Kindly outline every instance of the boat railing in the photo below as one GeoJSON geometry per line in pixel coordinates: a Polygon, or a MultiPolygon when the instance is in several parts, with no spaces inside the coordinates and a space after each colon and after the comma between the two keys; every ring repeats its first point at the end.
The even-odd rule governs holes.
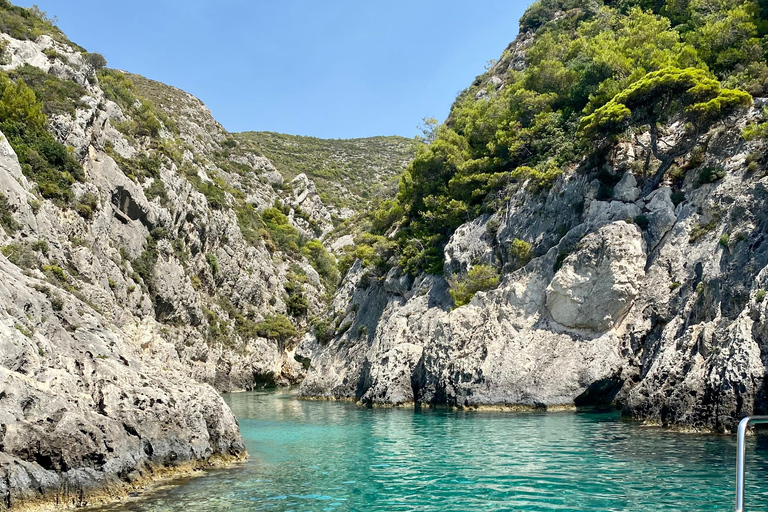
{"type": "Polygon", "coordinates": [[[749,416],[742,419],[738,427],[737,450],[737,463],[736,486],[736,512],[744,512],[745,486],[745,466],[746,444],[746,435],[748,427],[755,424],[764,424],[768,423],[768,416],[749,416]]]}

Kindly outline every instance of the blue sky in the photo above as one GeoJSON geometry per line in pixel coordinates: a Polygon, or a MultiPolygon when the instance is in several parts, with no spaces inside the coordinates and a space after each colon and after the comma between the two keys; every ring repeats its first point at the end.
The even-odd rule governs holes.
{"type": "Polygon", "coordinates": [[[148,0],[116,1],[94,0],[16,0],[22,6],[36,5],[57,19],[60,27],[73,41],[106,57],[110,67],[127,70],[183,89],[202,99],[228,131],[265,130],[327,138],[343,138],[388,135],[414,136],[422,118],[431,115],[443,121],[456,94],[481,73],[487,60],[497,58],[518,32],[518,21],[529,1],[390,0],[377,2],[344,0],[148,0]]]}

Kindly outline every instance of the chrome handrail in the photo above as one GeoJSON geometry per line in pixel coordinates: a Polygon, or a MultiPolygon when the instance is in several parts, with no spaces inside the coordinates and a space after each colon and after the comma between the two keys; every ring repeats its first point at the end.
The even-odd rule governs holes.
{"type": "Polygon", "coordinates": [[[768,423],[768,416],[748,416],[741,420],[738,427],[737,450],[737,464],[736,487],[736,512],[744,512],[745,476],[745,462],[746,446],[745,442],[746,432],[750,424],[761,424],[768,423]]]}

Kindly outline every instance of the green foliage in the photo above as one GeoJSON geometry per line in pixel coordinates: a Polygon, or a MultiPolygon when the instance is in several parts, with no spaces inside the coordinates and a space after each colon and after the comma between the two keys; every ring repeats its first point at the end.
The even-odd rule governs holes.
{"type": "Polygon", "coordinates": [[[29,269],[38,267],[38,258],[31,244],[26,242],[15,242],[8,245],[3,246],[0,251],[10,262],[19,267],[29,269]]]}
{"type": "Polygon", "coordinates": [[[17,221],[13,218],[11,208],[6,197],[0,192],[0,227],[9,235],[13,235],[20,227],[17,221]]]}
{"type": "Polygon", "coordinates": [[[510,255],[516,267],[524,267],[532,258],[532,249],[531,244],[523,240],[515,238],[510,245],[510,255]]]}
{"type": "Polygon", "coordinates": [[[727,232],[720,237],[719,242],[720,245],[727,248],[730,238],[730,236],[727,232]]]}
{"type": "Polygon", "coordinates": [[[287,281],[284,288],[288,296],[286,303],[287,310],[290,315],[294,317],[299,317],[304,315],[308,312],[309,304],[304,292],[303,283],[307,282],[307,278],[303,271],[299,273],[292,271],[287,276],[287,281]]]}
{"type": "Polygon", "coordinates": [[[248,132],[234,135],[241,146],[234,151],[254,151],[269,158],[279,172],[289,181],[302,172],[313,180],[320,196],[325,204],[341,207],[347,207],[360,211],[365,208],[367,198],[382,195],[392,188],[391,181],[401,174],[407,162],[411,160],[415,152],[416,144],[413,140],[400,137],[376,137],[360,139],[323,139],[266,132],[248,132]]]}
{"type": "Polygon", "coordinates": [[[219,267],[217,259],[215,255],[208,253],[210,254],[206,254],[206,260],[210,267],[212,273],[214,277],[218,275],[220,270],[219,267]]]}
{"type": "Polygon", "coordinates": [[[697,183],[699,186],[711,183],[718,180],[723,178],[725,175],[725,169],[718,167],[706,167],[701,170],[697,183]]]}
{"type": "Polygon", "coordinates": [[[102,54],[86,52],[81,54],[84,61],[90,68],[92,72],[97,72],[106,67],[107,63],[106,59],[102,54]]]}
{"type": "Polygon", "coordinates": [[[255,247],[259,241],[269,237],[269,233],[265,230],[265,225],[260,216],[253,206],[249,203],[241,202],[235,209],[238,222],[244,240],[255,247]]]}
{"type": "Polygon", "coordinates": [[[30,338],[34,335],[33,331],[18,323],[14,324],[15,329],[16,329],[25,336],[29,338],[30,338]]]}
{"type": "Polygon", "coordinates": [[[340,278],[335,259],[332,255],[327,252],[322,244],[319,240],[311,240],[305,244],[301,251],[315,270],[317,271],[326,287],[330,291],[334,290],[340,278]]]}
{"type": "Polygon", "coordinates": [[[157,243],[152,237],[148,237],[145,250],[135,259],[133,260],[131,264],[136,276],[140,278],[143,282],[148,291],[154,290],[153,281],[154,266],[156,265],[158,256],[157,247],[157,243]]]}
{"type": "Polygon", "coordinates": [[[49,17],[37,7],[33,7],[28,9],[15,6],[7,0],[0,0],[0,32],[5,33],[14,38],[25,40],[34,40],[43,35],[48,35],[58,42],[80,49],[78,46],[69,41],[55,24],[56,20],[49,17]]]}
{"type": "Polygon", "coordinates": [[[384,200],[378,206],[378,208],[371,213],[371,232],[380,235],[385,235],[394,224],[402,220],[404,213],[402,206],[393,200],[384,200]]]}
{"type": "Polygon", "coordinates": [[[716,228],[717,223],[714,219],[706,224],[699,224],[694,226],[689,236],[689,243],[694,243],[702,237],[716,228]]]}
{"type": "Polygon", "coordinates": [[[43,265],[42,268],[43,272],[51,279],[60,283],[69,283],[69,278],[64,270],[60,266],[53,264],[55,265],[43,265]]]}
{"type": "Polygon", "coordinates": [[[303,241],[302,240],[299,232],[290,223],[287,216],[277,207],[271,207],[263,211],[261,215],[269,233],[271,239],[282,251],[293,254],[298,254],[303,241]]]}
{"type": "Polygon", "coordinates": [[[267,338],[284,342],[298,335],[297,330],[288,318],[280,314],[266,316],[264,320],[256,324],[255,328],[257,335],[267,338]]]}
{"type": "Polygon", "coordinates": [[[636,225],[642,230],[644,231],[648,229],[650,222],[647,216],[642,214],[637,216],[633,218],[633,220],[636,225]]]}
{"type": "Polygon", "coordinates": [[[333,338],[335,333],[335,329],[333,323],[327,320],[317,320],[313,322],[312,326],[314,334],[319,343],[326,344],[330,342],[333,338]]]}
{"type": "Polygon", "coordinates": [[[158,179],[154,179],[148,188],[145,189],[145,194],[148,200],[158,199],[158,200],[162,206],[167,206],[169,201],[166,188],[162,180],[158,179]]]}
{"type": "Polygon", "coordinates": [[[500,279],[498,270],[492,266],[484,265],[475,265],[464,278],[450,280],[450,293],[455,303],[455,307],[460,307],[469,303],[474,296],[479,291],[486,291],[495,288],[499,283],[500,279]]]}
{"type": "Polygon", "coordinates": [[[91,219],[94,211],[98,209],[98,197],[94,194],[89,192],[83,195],[80,199],[75,206],[75,211],[82,217],[87,220],[91,219]]]}
{"type": "Polygon", "coordinates": [[[71,185],[77,180],[82,182],[85,177],[82,168],[70,149],[57,142],[53,136],[46,130],[47,120],[43,110],[43,104],[35,97],[35,92],[21,80],[12,81],[6,74],[0,72],[0,130],[5,134],[18,157],[23,171],[26,176],[36,182],[42,196],[53,200],[63,206],[69,204],[72,199],[71,185]]]}
{"type": "Polygon", "coordinates": [[[755,298],[756,302],[760,303],[765,299],[766,295],[766,290],[762,289],[761,289],[757,291],[756,296],[755,298]]]}
{"type": "Polygon", "coordinates": [[[588,137],[612,135],[632,125],[654,124],[668,121],[672,115],[684,115],[687,122],[707,123],[720,118],[734,109],[751,104],[751,96],[746,92],[730,89],[723,89],[718,81],[710,77],[705,70],[697,68],[684,68],[666,67],[658,71],[650,72],[611,99],[610,101],[582,119],[580,126],[582,133],[588,137]]]}
{"type": "Polygon", "coordinates": [[[71,80],[63,80],[32,66],[26,64],[9,72],[10,79],[21,80],[34,91],[37,101],[42,104],[43,113],[47,115],[66,114],[74,116],[76,109],[82,105],[80,100],[89,93],[81,86],[71,80]]]}
{"type": "Polygon", "coordinates": [[[157,137],[165,124],[161,121],[168,118],[160,113],[152,102],[140,95],[132,79],[120,71],[103,68],[98,71],[99,83],[107,98],[117,103],[130,119],[124,123],[114,126],[126,135],[138,137],[157,137]]]}
{"type": "Polygon", "coordinates": [[[518,72],[510,66],[512,55],[506,51],[498,65],[477,79],[472,87],[458,96],[446,124],[436,129],[432,141],[422,145],[401,181],[398,199],[405,216],[399,236],[402,265],[410,272],[441,270],[442,249],[457,226],[484,212],[496,210],[499,203],[512,194],[508,189],[527,185],[533,194],[550,190],[566,167],[575,167],[587,157],[602,159],[592,142],[610,140],[628,128],[652,130],[654,156],[662,162],[656,174],[647,179],[646,188],[654,188],[679,154],[656,147],[658,124],[679,118],[687,128],[682,141],[697,143],[696,138],[707,126],[752,101],[749,93],[739,90],[741,77],[768,83],[768,68],[762,60],[760,44],[752,36],[768,25],[760,20],[754,3],[742,0],[724,0],[715,8],[704,0],[675,1],[627,0],[587,3],[570,0],[542,0],[533,4],[521,19],[521,30],[536,30],[536,36],[526,53],[526,67],[518,72]],[[492,75],[503,80],[503,88],[487,86],[492,75]]]}

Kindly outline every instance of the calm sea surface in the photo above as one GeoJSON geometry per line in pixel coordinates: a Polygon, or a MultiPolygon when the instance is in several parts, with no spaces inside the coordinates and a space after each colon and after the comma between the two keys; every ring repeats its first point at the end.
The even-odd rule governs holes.
{"type": "MultiPolygon", "coordinates": [[[[201,511],[288,511],[369,512],[400,511],[440,512],[523,511],[701,511],[734,509],[735,437],[682,434],[648,428],[620,419],[618,413],[499,413],[429,410],[363,409],[350,404],[297,401],[292,391],[240,393],[224,397],[238,418],[250,456],[247,463],[233,469],[222,470],[159,489],[145,498],[102,510],[117,511],[201,511]]],[[[768,510],[768,437],[748,442],[747,510],[768,510]]]]}

